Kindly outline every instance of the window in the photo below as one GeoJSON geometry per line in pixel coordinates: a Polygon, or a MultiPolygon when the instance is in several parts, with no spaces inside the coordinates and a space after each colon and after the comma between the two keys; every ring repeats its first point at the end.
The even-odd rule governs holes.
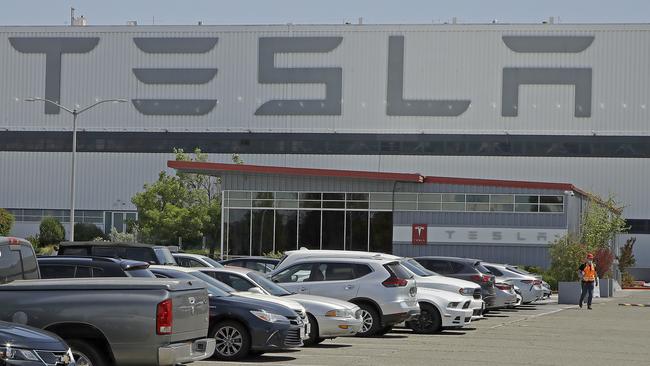
{"type": "Polygon", "coordinates": [[[502,272],[496,268],[492,266],[485,266],[490,272],[496,276],[503,276],[503,272],[502,272]]]}
{"type": "Polygon", "coordinates": [[[394,262],[386,264],[383,266],[393,275],[399,278],[404,279],[412,278],[413,277],[410,272],[397,262],[394,262]]]}
{"type": "Polygon", "coordinates": [[[321,281],[325,279],[322,273],[318,271],[314,271],[314,275],[312,277],[312,267],[315,265],[311,263],[305,263],[296,265],[290,267],[272,277],[272,280],[277,283],[303,282],[310,281],[321,281]]]}
{"type": "Polygon", "coordinates": [[[103,269],[95,267],[93,267],[92,270],[92,276],[95,277],[105,277],[105,273],[103,269]]]}
{"type": "Polygon", "coordinates": [[[321,245],[321,219],[322,211],[318,210],[301,210],[299,213],[299,225],[298,246],[310,249],[320,249],[321,245]]]}
{"type": "Polygon", "coordinates": [[[45,264],[40,266],[41,277],[45,279],[62,278],[75,278],[75,273],[76,267],[73,265],[61,265],[45,264]]]}
{"type": "Polygon", "coordinates": [[[465,211],[465,194],[441,194],[442,206],[442,211],[465,211]]]}
{"type": "Polygon", "coordinates": [[[90,267],[82,266],[77,266],[75,276],[75,278],[88,278],[92,277],[91,270],[91,268],[90,267]]]}
{"type": "Polygon", "coordinates": [[[189,267],[198,268],[202,268],[207,266],[200,261],[195,259],[189,258],[188,257],[189,267]]]}
{"type": "Polygon", "coordinates": [[[466,195],[466,211],[481,211],[483,212],[490,211],[490,204],[489,206],[490,196],[488,195],[466,195]]]}
{"type": "Polygon", "coordinates": [[[238,291],[247,291],[252,288],[257,286],[245,278],[238,275],[229,273],[221,272],[213,272],[216,279],[225,284],[233,288],[238,291]]]}
{"type": "Polygon", "coordinates": [[[450,262],[446,261],[436,260],[423,260],[422,263],[424,267],[432,271],[443,275],[448,274],[454,273],[450,262]]]}
{"type": "Polygon", "coordinates": [[[322,221],[322,249],[333,250],[344,250],[344,239],[345,233],[344,229],[345,211],[322,211],[323,218],[322,221]]]}
{"type": "Polygon", "coordinates": [[[297,246],[297,230],[298,210],[277,210],[275,213],[275,251],[285,251],[298,249],[297,246]]]}
{"type": "Polygon", "coordinates": [[[364,211],[348,211],[346,214],[346,249],[351,250],[368,251],[368,212],[364,211]]]}
{"type": "Polygon", "coordinates": [[[157,259],[154,254],[152,248],[126,248],[126,258],[133,260],[142,261],[148,263],[153,264],[157,263],[157,259]]]}

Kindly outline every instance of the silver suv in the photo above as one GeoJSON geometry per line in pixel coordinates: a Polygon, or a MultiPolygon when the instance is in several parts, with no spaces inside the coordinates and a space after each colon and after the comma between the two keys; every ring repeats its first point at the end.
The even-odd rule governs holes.
{"type": "Polygon", "coordinates": [[[300,258],[298,251],[292,253],[291,260],[281,262],[268,277],[294,293],[316,295],[335,298],[351,302],[360,307],[363,324],[358,336],[384,335],[395,325],[419,315],[420,310],[417,299],[417,286],[410,273],[401,266],[398,261],[379,258],[329,258],[325,255],[320,257],[308,256],[300,258]]]}

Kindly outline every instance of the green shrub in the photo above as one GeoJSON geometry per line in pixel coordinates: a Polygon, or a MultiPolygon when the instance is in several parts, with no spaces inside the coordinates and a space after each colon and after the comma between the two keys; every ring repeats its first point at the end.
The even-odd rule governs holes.
{"type": "Polygon", "coordinates": [[[25,239],[30,242],[35,250],[40,247],[40,238],[38,234],[35,235],[26,237],[25,239]]]}
{"type": "Polygon", "coordinates": [[[49,256],[54,255],[54,254],[57,249],[57,247],[53,245],[49,245],[51,246],[45,246],[38,248],[37,253],[37,255],[45,256],[49,256]]]}
{"type": "Polygon", "coordinates": [[[86,223],[76,223],[74,226],[74,231],[75,241],[91,241],[96,238],[100,237],[105,238],[105,233],[94,224],[86,223]]]}
{"type": "Polygon", "coordinates": [[[13,215],[6,210],[0,208],[0,236],[9,236],[10,233],[12,229],[15,219],[13,215]]]}
{"type": "Polygon", "coordinates": [[[39,239],[40,245],[56,245],[65,240],[65,230],[63,226],[58,219],[51,217],[46,217],[40,222],[39,233],[39,239]]]}
{"type": "Polygon", "coordinates": [[[270,251],[272,252],[263,253],[264,258],[265,257],[277,259],[281,259],[284,255],[284,252],[280,251],[270,251]]]}

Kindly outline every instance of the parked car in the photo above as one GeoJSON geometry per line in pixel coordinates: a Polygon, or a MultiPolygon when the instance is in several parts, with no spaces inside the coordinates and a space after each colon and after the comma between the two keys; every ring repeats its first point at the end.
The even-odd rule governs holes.
{"type": "Polygon", "coordinates": [[[215,340],[216,346],[213,356],[220,360],[229,361],[235,361],[240,360],[252,354],[259,355],[267,351],[287,349],[301,346],[304,330],[304,325],[300,316],[292,309],[274,302],[252,298],[236,296],[236,290],[198,271],[188,272],[172,266],[156,266],[150,270],[159,278],[167,278],[191,280],[199,279],[205,282],[209,293],[210,311],[210,323],[208,335],[215,340]]]}
{"type": "Polygon", "coordinates": [[[525,275],[515,270],[509,265],[490,263],[484,263],[485,268],[486,268],[497,277],[499,281],[513,284],[519,288],[523,304],[529,304],[542,298],[544,291],[542,288],[542,282],[541,280],[529,275],[525,275]]]}
{"type": "Polygon", "coordinates": [[[230,266],[234,266],[252,269],[253,270],[264,273],[268,273],[274,270],[277,265],[280,261],[279,259],[265,257],[255,256],[251,256],[249,257],[244,257],[236,258],[220,261],[221,264],[230,266]]]}
{"type": "MultiPolygon", "coordinates": [[[[405,258],[388,254],[372,252],[358,251],[328,250],[311,250],[303,248],[299,250],[287,252],[283,265],[292,262],[296,258],[319,257],[326,256],[332,258],[380,258],[398,261],[413,277],[416,282],[418,289],[427,288],[448,291],[468,297],[460,302],[470,299],[470,308],[473,311],[472,320],[477,320],[481,318],[485,306],[482,298],[480,286],[472,282],[454,278],[442,276],[425,268],[412,258],[405,258]]],[[[418,294],[418,298],[422,297],[418,294]]]]}
{"type": "Polygon", "coordinates": [[[517,303],[517,295],[514,290],[514,285],[509,284],[504,282],[495,282],[496,292],[496,296],[495,303],[494,307],[497,309],[502,308],[507,308],[515,306],[517,303]]]}
{"type": "Polygon", "coordinates": [[[414,259],[427,269],[442,275],[470,281],[480,285],[482,292],[482,297],[485,303],[486,309],[490,309],[495,307],[496,294],[495,281],[495,276],[491,274],[489,270],[482,265],[480,260],[467,258],[449,257],[428,256],[424,257],[415,257],[414,259]]]}
{"type": "Polygon", "coordinates": [[[310,325],[309,338],[304,341],[306,345],[320,343],[324,340],[338,337],[355,335],[361,328],[360,309],[357,305],[341,300],[319,296],[300,294],[293,294],[281,286],[271,281],[258,272],[251,269],[227,266],[221,269],[211,270],[202,270],[207,274],[232,287],[239,291],[248,291],[252,288],[257,288],[267,295],[276,296],[296,301],[305,307],[310,325]]]}
{"type": "Polygon", "coordinates": [[[357,336],[370,336],[384,334],[392,329],[393,325],[409,320],[420,313],[417,297],[417,288],[411,274],[402,267],[398,261],[383,259],[352,258],[300,257],[300,251],[294,251],[269,274],[272,281],[278,283],[290,291],[301,294],[308,294],[336,298],[353,303],[361,308],[362,328],[357,336]]]}
{"type": "Polygon", "coordinates": [[[0,278],[4,284],[0,283],[0,320],[16,322],[49,331],[64,339],[71,348],[75,358],[84,360],[85,364],[93,366],[105,366],[111,364],[130,366],[169,366],[205,359],[214,352],[215,340],[207,339],[209,306],[206,286],[199,282],[138,278],[51,279],[41,280],[35,253],[29,242],[21,239],[0,237],[0,278]],[[38,278],[29,280],[15,281],[22,278],[38,278]],[[136,316],[123,316],[123,314],[139,314],[136,316]]]}
{"type": "MultiPolygon", "coordinates": [[[[46,366],[50,365],[63,366],[75,366],[75,361],[71,350],[65,342],[59,337],[54,334],[30,327],[14,323],[0,321],[0,365],[15,366],[46,366]]],[[[83,359],[79,365],[83,365],[83,359]]]]}
{"type": "Polygon", "coordinates": [[[220,268],[224,267],[219,262],[207,256],[187,253],[171,253],[176,261],[178,266],[191,268],[195,267],[198,268],[203,267],[220,268]]]}
{"type": "Polygon", "coordinates": [[[150,264],[165,265],[177,265],[171,252],[166,246],[162,246],[133,243],[95,242],[62,242],[59,246],[57,255],[74,256],[90,256],[116,258],[128,259],[146,262],[150,264]]]}
{"type": "Polygon", "coordinates": [[[439,332],[444,329],[453,329],[460,328],[471,323],[472,319],[473,311],[470,307],[471,300],[459,294],[447,291],[425,288],[419,288],[417,295],[421,313],[417,316],[405,322],[406,326],[415,332],[429,334],[439,332]]]}
{"type": "Polygon", "coordinates": [[[552,294],[552,290],[550,284],[543,280],[543,279],[542,275],[529,272],[518,266],[510,266],[515,272],[534,277],[537,279],[542,281],[541,286],[543,290],[542,300],[543,299],[548,299],[550,298],[552,294]]]}
{"type": "Polygon", "coordinates": [[[51,256],[37,257],[41,277],[45,279],[52,278],[76,278],[109,277],[133,277],[154,278],[155,276],[148,270],[149,264],[145,262],[111,258],[95,257],[51,256]]]}

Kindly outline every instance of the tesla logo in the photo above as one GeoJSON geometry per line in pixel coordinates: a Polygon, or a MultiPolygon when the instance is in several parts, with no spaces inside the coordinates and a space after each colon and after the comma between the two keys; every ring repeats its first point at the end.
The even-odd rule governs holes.
{"type": "Polygon", "coordinates": [[[427,240],[427,224],[413,224],[412,227],[412,244],[417,245],[421,244],[425,244],[426,246],[427,240]]]}

